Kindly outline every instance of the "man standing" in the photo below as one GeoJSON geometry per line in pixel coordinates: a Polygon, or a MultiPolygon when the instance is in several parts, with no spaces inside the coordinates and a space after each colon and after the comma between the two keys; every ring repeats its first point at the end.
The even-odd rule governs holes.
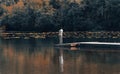
{"type": "Polygon", "coordinates": [[[59,32],[59,43],[62,44],[63,42],[63,29],[60,29],[59,32]]]}

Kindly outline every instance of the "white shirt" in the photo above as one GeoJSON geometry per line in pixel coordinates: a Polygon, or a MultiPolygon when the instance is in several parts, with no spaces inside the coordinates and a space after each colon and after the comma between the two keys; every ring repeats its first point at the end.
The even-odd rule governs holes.
{"type": "Polygon", "coordinates": [[[59,31],[59,35],[62,36],[63,34],[63,29],[60,29],[59,31]]]}

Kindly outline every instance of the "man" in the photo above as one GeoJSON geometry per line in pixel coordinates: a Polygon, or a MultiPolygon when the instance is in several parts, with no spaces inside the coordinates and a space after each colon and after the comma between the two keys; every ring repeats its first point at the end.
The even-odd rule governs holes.
{"type": "Polygon", "coordinates": [[[60,29],[59,32],[59,42],[60,44],[63,43],[63,29],[60,29]]]}

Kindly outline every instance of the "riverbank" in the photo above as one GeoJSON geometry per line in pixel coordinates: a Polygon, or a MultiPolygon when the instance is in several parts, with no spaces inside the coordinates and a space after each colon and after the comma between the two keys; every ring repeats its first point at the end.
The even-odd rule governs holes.
{"type": "MultiPolygon", "coordinates": [[[[120,32],[119,31],[113,32],[115,31],[107,32],[103,31],[97,32],[90,32],[87,31],[83,32],[64,32],[64,38],[120,38],[120,32]]],[[[26,39],[33,38],[47,38],[56,37],[57,39],[58,35],[58,32],[44,32],[40,33],[34,32],[24,32],[26,33],[22,32],[4,32],[2,33],[1,34],[1,38],[7,39],[14,38],[22,38],[26,39]]]]}

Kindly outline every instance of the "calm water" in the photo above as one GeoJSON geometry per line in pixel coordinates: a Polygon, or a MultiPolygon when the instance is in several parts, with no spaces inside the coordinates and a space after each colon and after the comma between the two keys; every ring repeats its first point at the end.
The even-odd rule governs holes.
{"type": "MultiPolygon", "coordinates": [[[[109,48],[89,48],[90,47],[80,48],[55,48],[54,45],[58,41],[55,39],[27,39],[29,40],[21,39],[10,39],[6,40],[0,39],[0,74],[120,74],[120,50],[114,50],[115,48],[110,48],[112,50],[109,50],[109,48]],[[102,49],[106,49],[108,50],[100,50],[102,49]],[[85,50],[83,49],[87,49],[88,50],[85,50]],[[90,50],[92,51],[87,51],[90,50]]],[[[68,42],[72,40],[67,39],[64,41],[68,42]]]]}

